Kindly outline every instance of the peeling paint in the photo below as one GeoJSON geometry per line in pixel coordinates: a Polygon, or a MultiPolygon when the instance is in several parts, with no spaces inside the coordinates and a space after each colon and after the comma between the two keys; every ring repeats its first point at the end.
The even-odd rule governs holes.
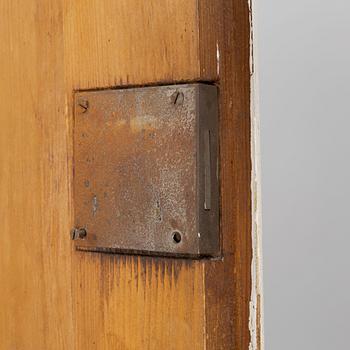
{"type": "Polygon", "coordinates": [[[251,148],[252,170],[251,182],[252,202],[252,239],[253,249],[251,270],[252,282],[252,287],[250,303],[250,321],[249,326],[251,337],[249,350],[264,350],[263,322],[263,294],[262,271],[262,252],[261,248],[262,230],[261,199],[261,176],[260,163],[261,159],[260,152],[260,128],[258,94],[258,81],[256,65],[257,61],[256,44],[256,33],[253,26],[255,15],[254,11],[253,0],[248,0],[250,12],[250,25],[251,29],[250,44],[250,61],[251,83],[251,148]]]}

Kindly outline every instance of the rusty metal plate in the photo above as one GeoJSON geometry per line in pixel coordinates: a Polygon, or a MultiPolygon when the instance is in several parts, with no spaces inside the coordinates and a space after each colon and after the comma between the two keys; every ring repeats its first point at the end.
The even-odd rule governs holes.
{"type": "Polygon", "coordinates": [[[217,256],[220,250],[219,227],[218,135],[217,87],[205,84],[178,85],[78,92],[75,95],[74,141],[74,213],[75,229],[73,235],[77,249],[91,251],[184,256],[194,257],[217,256]]]}

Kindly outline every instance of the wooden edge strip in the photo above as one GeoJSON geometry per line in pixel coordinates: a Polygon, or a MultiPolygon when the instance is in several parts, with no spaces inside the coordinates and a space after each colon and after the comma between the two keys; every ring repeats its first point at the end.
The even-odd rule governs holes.
{"type": "Polygon", "coordinates": [[[213,78],[219,87],[220,101],[220,140],[221,214],[221,226],[223,257],[222,261],[208,262],[204,266],[206,321],[206,349],[244,349],[261,350],[263,346],[261,311],[262,287],[260,238],[261,230],[259,159],[259,127],[255,99],[256,76],[254,70],[251,0],[198,0],[200,73],[203,80],[213,78]]]}

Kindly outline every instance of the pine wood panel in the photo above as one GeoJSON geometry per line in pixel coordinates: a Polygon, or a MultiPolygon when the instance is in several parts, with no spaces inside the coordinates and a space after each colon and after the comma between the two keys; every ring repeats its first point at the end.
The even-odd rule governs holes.
{"type": "Polygon", "coordinates": [[[25,0],[0,0],[0,9],[6,19],[0,23],[1,51],[0,107],[2,122],[0,145],[1,169],[0,184],[2,233],[0,251],[0,303],[5,305],[0,318],[0,349],[249,349],[249,303],[252,284],[250,274],[252,245],[251,237],[250,176],[250,98],[249,45],[250,31],[248,2],[241,0],[75,0],[25,0]],[[215,82],[220,88],[221,135],[222,221],[223,258],[216,261],[203,261],[125,256],[78,252],[74,251],[68,237],[72,223],[73,206],[71,201],[73,90],[199,80],[215,82]]]}
{"type": "Polygon", "coordinates": [[[89,88],[147,84],[163,81],[167,82],[196,79],[200,77],[199,44],[198,11],[196,0],[116,0],[101,0],[75,1],[63,0],[65,4],[65,23],[64,27],[66,47],[65,53],[69,71],[68,76],[71,85],[75,88],[85,89],[89,88]]]}
{"type": "Polygon", "coordinates": [[[71,246],[67,234],[70,223],[67,156],[67,132],[65,108],[65,91],[63,57],[62,7],[59,1],[35,1],[1,0],[0,5],[0,116],[1,120],[0,135],[0,303],[0,348],[5,350],[12,349],[74,349],[71,288],[71,246]]]}

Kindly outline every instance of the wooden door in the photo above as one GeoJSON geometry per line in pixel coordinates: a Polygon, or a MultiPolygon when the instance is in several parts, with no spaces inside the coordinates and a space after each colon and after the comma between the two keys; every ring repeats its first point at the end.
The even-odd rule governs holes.
{"type": "Polygon", "coordinates": [[[260,292],[258,259],[256,162],[254,157],[256,125],[251,106],[253,81],[251,35],[251,11],[249,0],[0,0],[0,263],[0,349],[235,349],[240,350],[261,349],[260,306],[260,292]],[[220,110],[221,235],[222,239],[222,258],[213,260],[176,259],[79,252],[75,250],[70,237],[73,216],[72,195],[72,138],[73,92],[79,90],[199,81],[215,83],[219,87],[220,110]]]}

